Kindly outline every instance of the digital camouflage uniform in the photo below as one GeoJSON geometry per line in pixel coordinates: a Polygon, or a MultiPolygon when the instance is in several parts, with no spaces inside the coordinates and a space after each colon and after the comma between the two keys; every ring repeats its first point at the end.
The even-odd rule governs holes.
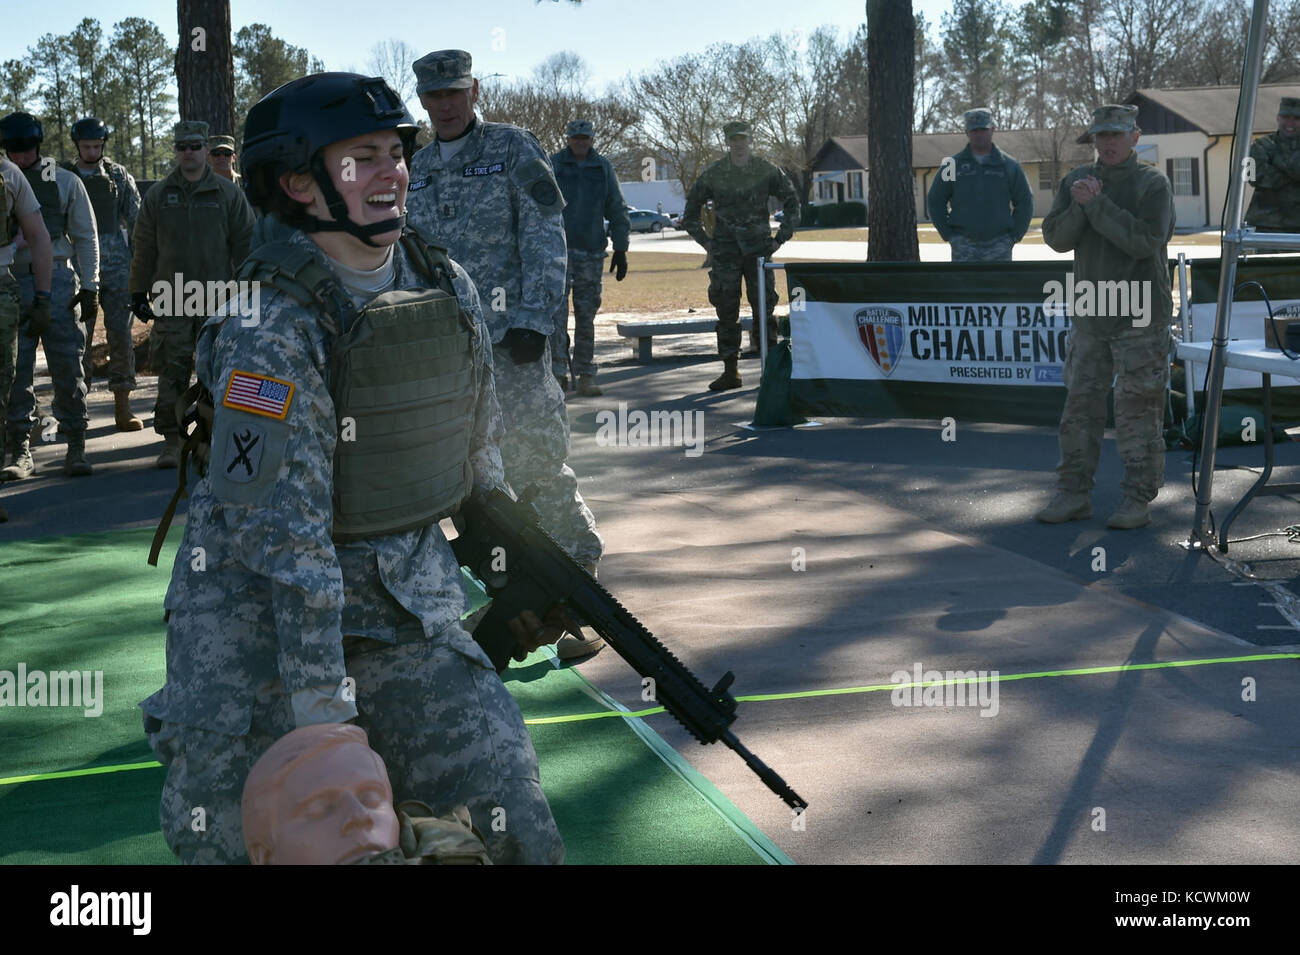
{"type": "MultiPolygon", "coordinates": [[[[244,781],[255,760],[298,721],[302,698],[340,685],[345,675],[355,679],[355,718],[387,765],[396,802],[416,798],[440,813],[467,804],[495,862],[560,862],[564,850],[539,784],[537,758],[517,707],[483,651],[459,625],[466,603],[460,568],[438,524],[336,544],[332,539],[335,444],[339,438],[334,401],[326,385],[332,342],[318,310],[263,285],[259,323],[246,329],[238,319],[208,321],[198,342],[198,372],[216,398],[211,467],[190,489],[188,518],[164,605],[169,612],[166,686],[142,703],[151,745],[168,770],[161,806],[163,832],[174,852],[185,862],[245,862],[239,804],[244,781]],[[224,406],[222,396],[235,371],[293,384],[283,422],[224,406]],[[250,448],[231,444],[244,428],[259,429],[267,438],[250,477],[245,468],[230,470],[250,448]],[[206,823],[200,832],[192,823],[200,806],[206,823]]],[[[490,371],[492,358],[475,287],[457,266],[453,287],[478,328],[474,377],[480,383],[472,414],[469,460],[479,490],[501,485],[503,471],[494,441],[500,428],[490,371]]],[[[393,288],[423,288],[428,284],[397,245],[393,288]]],[[[306,235],[295,231],[289,241],[328,262],[306,235]]]]}
{"type": "MultiPolygon", "coordinates": [[[[170,289],[179,273],[183,282],[229,282],[247,255],[254,226],[254,214],[242,191],[230,181],[216,175],[205,165],[202,176],[194,183],[186,179],[178,167],[149,190],[141,205],[132,238],[133,253],[130,276],[130,293],[152,293],[155,282],[165,282],[170,289]]],[[[158,377],[158,396],[155,406],[154,431],[173,438],[180,433],[173,407],[189,385],[193,371],[196,336],[205,319],[203,315],[162,315],[163,305],[157,304],[150,339],[150,363],[158,377]]]]}
{"type": "MultiPolygon", "coordinates": [[[[11,266],[17,250],[14,238],[18,229],[18,217],[38,210],[38,204],[26,180],[17,166],[6,159],[0,159],[0,173],[3,177],[0,187],[0,424],[6,420],[9,398],[15,374],[21,310],[19,284],[13,275],[11,266]]],[[[0,464],[5,461],[5,428],[0,426],[0,464]]]]}
{"type": "MultiPolygon", "coordinates": [[[[770,257],[776,246],[790,240],[800,220],[800,204],[797,192],[784,172],[772,163],[752,155],[744,166],[736,166],[728,156],[710,165],[690,189],[683,217],[683,228],[702,245],[710,241],[701,218],[704,203],[713,200],[715,221],[712,236],[709,302],[714,305],[718,318],[717,336],[719,356],[724,359],[740,355],[741,333],[739,314],[742,278],[755,323],[753,335],[757,341],[759,308],[757,257],[770,257]],[[768,199],[771,195],[782,202],[783,218],[774,243],[769,224],[768,199]]],[[[768,339],[775,342],[778,333],[773,311],[778,299],[772,272],[765,273],[768,339]]]]}
{"type": "MultiPolygon", "coordinates": [[[[105,334],[109,350],[108,387],[113,391],[131,391],[136,387],[134,349],[131,337],[132,314],[130,310],[129,279],[131,260],[129,241],[140,206],[140,196],[134,179],[126,168],[104,157],[92,171],[83,171],[71,160],[63,167],[80,176],[95,210],[100,258],[99,307],[104,317],[105,334]]],[[[86,329],[87,338],[83,366],[84,378],[88,386],[92,378],[91,344],[94,333],[93,324],[86,329]]]]}
{"type": "Polygon", "coordinates": [[[1260,231],[1283,232],[1300,232],[1300,134],[1287,138],[1280,132],[1275,132],[1254,141],[1250,148],[1250,156],[1254,161],[1254,192],[1245,217],[1246,223],[1260,231]]]}
{"type": "MultiPolygon", "coordinates": [[[[41,338],[54,390],[52,409],[61,431],[73,439],[82,439],[88,425],[83,359],[88,343],[74,300],[81,288],[98,291],[99,257],[96,229],[91,203],[79,177],[44,157],[24,172],[41,206],[53,248],[50,328],[41,338]],[[48,181],[42,170],[54,170],[55,182],[48,181]],[[69,262],[75,256],[76,269],[69,262]]],[[[8,414],[9,440],[17,442],[31,435],[32,439],[54,440],[54,429],[33,434],[36,403],[33,383],[37,340],[20,334],[16,370],[8,414]]],[[[23,306],[34,302],[36,280],[32,272],[30,249],[22,248],[16,256],[14,270],[18,278],[23,306]]]]}
{"type": "Polygon", "coordinates": [[[500,343],[509,328],[526,328],[549,337],[555,328],[554,316],[564,289],[567,258],[561,215],[564,203],[547,157],[532,133],[510,124],[485,122],[476,118],[464,136],[464,147],[449,160],[443,160],[436,140],[418,151],[412,160],[407,220],[441,246],[466,269],[480,291],[495,350],[495,383],[505,428],[500,445],[507,481],[518,496],[530,495],[544,527],[576,562],[589,563],[598,560],[604,548],[593,518],[578,491],[576,475],[565,463],[570,442],[564,395],[553,375],[548,341],[540,360],[516,365],[500,343]]]}
{"type": "Polygon", "coordinates": [[[630,222],[618,179],[608,159],[598,153],[593,145],[585,159],[579,162],[567,146],[550,157],[555,177],[565,199],[564,224],[568,256],[565,293],[555,313],[555,330],[551,339],[553,372],[561,377],[570,373],[566,360],[569,355],[568,317],[570,292],[572,296],[574,321],[572,375],[596,375],[598,368],[594,361],[595,318],[600,306],[607,241],[603,220],[608,219],[614,252],[627,252],[629,241],[630,222]]]}
{"type": "Polygon", "coordinates": [[[1122,487],[1127,499],[1150,503],[1164,482],[1163,413],[1168,376],[1172,298],[1166,246],[1176,223],[1169,180],[1154,168],[1140,163],[1135,152],[1116,167],[1097,162],[1077,167],[1064,178],[1042,227],[1046,244],[1058,252],[1074,251],[1074,282],[1149,282],[1150,325],[1135,328],[1133,315],[1072,318],[1064,372],[1067,395],[1059,432],[1061,458],[1057,468],[1059,491],[1085,494],[1093,488],[1106,418],[1106,401],[1113,379],[1116,438],[1124,468],[1122,487]],[[1093,175],[1102,182],[1102,193],[1083,206],[1073,200],[1070,190],[1075,181],[1093,175]]]}

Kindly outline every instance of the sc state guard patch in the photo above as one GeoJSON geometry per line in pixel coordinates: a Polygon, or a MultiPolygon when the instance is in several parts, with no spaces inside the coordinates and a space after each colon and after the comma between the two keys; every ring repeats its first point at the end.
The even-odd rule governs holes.
{"type": "Polygon", "coordinates": [[[226,479],[235,483],[244,484],[254,481],[259,474],[264,450],[267,442],[266,430],[255,424],[241,424],[230,431],[224,457],[219,461],[226,479]]]}
{"type": "Polygon", "coordinates": [[[542,206],[549,206],[555,203],[557,196],[557,189],[555,185],[546,181],[539,181],[531,187],[530,193],[535,200],[542,206]]]}
{"type": "Polygon", "coordinates": [[[513,170],[512,175],[517,187],[523,192],[527,193],[543,212],[550,214],[559,214],[565,206],[564,200],[556,184],[551,166],[548,162],[536,157],[513,170]]]}
{"type": "Polygon", "coordinates": [[[222,403],[226,407],[284,421],[288,413],[295,390],[292,383],[253,373],[234,370],[231,375],[222,403]]]}

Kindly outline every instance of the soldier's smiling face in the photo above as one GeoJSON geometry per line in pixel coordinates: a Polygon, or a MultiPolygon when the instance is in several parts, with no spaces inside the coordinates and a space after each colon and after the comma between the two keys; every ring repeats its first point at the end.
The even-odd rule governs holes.
{"type": "MultiPolygon", "coordinates": [[[[393,230],[372,237],[373,241],[382,244],[393,244],[400,236],[400,217],[405,211],[409,174],[404,158],[401,138],[394,130],[388,130],[355,137],[332,144],[324,149],[324,163],[347,206],[348,217],[361,226],[392,219],[394,224],[393,230]]],[[[318,216],[329,217],[322,200],[318,216]]]]}
{"type": "Polygon", "coordinates": [[[454,139],[463,133],[474,117],[474,105],[478,96],[478,82],[475,78],[472,87],[461,89],[443,89],[424,92],[420,94],[420,101],[427,113],[439,139],[446,141],[454,139]]]}
{"type": "Polygon", "coordinates": [[[1279,114],[1277,118],[1279,132],[1283,138],[1292,138],[1300,134],[1300,117],[1289,115],[1285,116],[1279,114]]]}

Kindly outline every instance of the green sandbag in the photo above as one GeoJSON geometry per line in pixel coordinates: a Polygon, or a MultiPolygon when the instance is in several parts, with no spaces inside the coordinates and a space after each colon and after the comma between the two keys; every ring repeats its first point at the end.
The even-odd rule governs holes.
{"type": "Polygon", "coordinates": [[[791,399],[792,353],[788,337],[769,347],[752,423],[757,426],[791,426],[803,423],[808,420],[792,411],[791,399]]]}

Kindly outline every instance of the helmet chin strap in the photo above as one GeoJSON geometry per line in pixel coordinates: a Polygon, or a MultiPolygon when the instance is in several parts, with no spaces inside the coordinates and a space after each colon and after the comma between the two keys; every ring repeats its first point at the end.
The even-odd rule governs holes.
{"type": "Polygon", "coordinates": [[[371,236],[404,229],[407,215],[403,214],[394,219],[362,226],[350,219],[344,199],[334,186],[319,152],[312,160],[311,169],[313,178],[320,190],[333,220],[323,220],[309,215],[301,227],[303,232],[346,232],[354,236],[367,245],[374,248],[382,248],[381,244],[371,241],[371,236]]]}

